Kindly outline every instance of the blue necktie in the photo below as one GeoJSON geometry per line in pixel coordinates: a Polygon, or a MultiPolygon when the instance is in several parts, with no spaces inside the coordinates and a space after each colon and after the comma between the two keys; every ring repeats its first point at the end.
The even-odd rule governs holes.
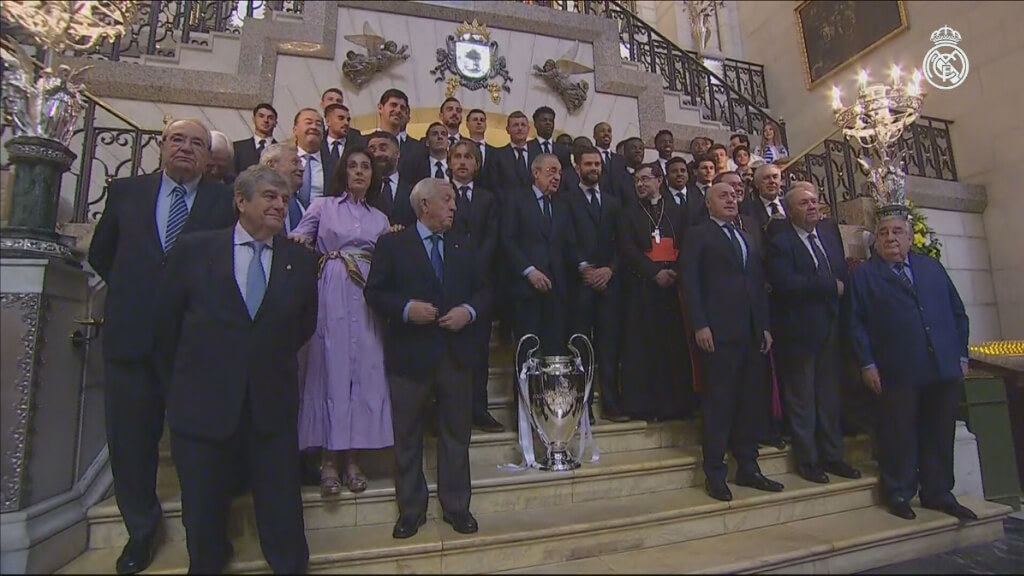
{"type": "Polygon", "coordinates": [[[745,261],[743,248],[736,232],[733,226],[729,224],[722,225],[726,230],[730,238],[733,248],[740,260],[744,267],[746,263],[745,261]]]}
{"type": "Polygon", "coordinates": [[[437,279],[443,283],[443,260],[441,255],[440,246],[443,239],[441,235],[435,234],[429,237],[432,241],[432,246],[430,254],[430,261],[437,279]]]}
{"type": "Polygon", "coordinates": [[[909,288],[913,291],[913,283],[906,271],[904,263],[898,263],[893,266],[900,280],[909,288]]]}
{"type": "Polygon", "coordinates": [[[312,170],[311,165],[313,161],[312,157],[306,154],[305,159],[305,164],[301,186],[298,192],[298,197],[303,206],[308,207],[311,199],[312,183],[312,170]]]}
{"type": "Polygon", "coordinates": [[[255,241],[251,241],[246,244],[251,246],[254,253],[248,267],[246,280],[245,301],[250,317],[254,319],[259,309],[265,293],[267,284],[265,269],[262,262],[262,253],[266,246],[263,242],[255,241]]]}
{"type": "Polygon", "coordinates": [[[166,253],[172,248],[186,221],[189,213],[188,207],[185,200],[186,190],[183,186],[178,185],[174,187],[171,193],[172,197],[172,203],[169,212],[165,231],[164,248],[166,253]]]}

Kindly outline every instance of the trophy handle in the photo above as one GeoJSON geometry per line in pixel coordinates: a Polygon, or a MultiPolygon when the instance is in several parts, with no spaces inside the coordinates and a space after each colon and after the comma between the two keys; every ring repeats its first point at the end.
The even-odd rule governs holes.
{"type": "Polygon", "coordinates": [[[592,386],[596,360],[594,351],[590,341],[584,334],[576,333],[569,338],[568,347],[574,354],[579,367],[585,372],[586,380],[585,398],[589,399],[592,386]],[[572,344],[577,340],[582,341],[587,352],[586,364],[584,367],[579,348],[572,344]]]}
{"type": "Polygon", "coordinates": [[[523,367],[533,361],[533,356],[540,346],[540,342],[539,337],[533,334],[525,334],[519,341],[516,348],[514,359],[515,374],[517,381],[522,385],[521,378],[523,371],[523,367]],[[534,343],[533,347],[528,349],[527,354],[525,359],[521,359],[521,353],[527,341],[532,340],[534,343]]]}

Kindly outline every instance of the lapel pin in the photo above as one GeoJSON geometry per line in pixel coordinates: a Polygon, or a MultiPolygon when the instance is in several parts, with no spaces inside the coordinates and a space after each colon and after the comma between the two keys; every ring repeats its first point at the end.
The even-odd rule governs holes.
{"type": "Polygon", "coordinates": [[[286,266],[286,270],[291,270],[292,268],[293,267],[289,264],[287,265],[286,266]]]}

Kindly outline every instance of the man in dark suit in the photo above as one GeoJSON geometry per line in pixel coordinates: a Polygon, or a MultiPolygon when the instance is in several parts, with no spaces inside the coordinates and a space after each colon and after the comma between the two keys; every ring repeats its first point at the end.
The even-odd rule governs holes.
{"type": "Polygon", "coordinates": [[[927,256],[909,253],[913,235],[904,205],[882,207],[877,216],[874,253],[868,261],[856,267],[851,275],[851,321],[854,346],[865,385],[880,397],[877,433],[882,494],[891,514],[911,520],[916,516],[909,503],[920,487],[921,506],[939,510],[963,520],[977,519],[973,511],[959,504],[951,492],[954,484],[953,447],[960,386],[968,371],[969,320],[955,286],[940,262],[927,256]]]}
{"type": "Polygon", "coordinates": [[[329,172],[333,174],[341,157],[347,146],[366,146],[366,140],[358,131],[350,127],[351,116],[348,108],[342,104],[329,104],[324,111],[325,125],[325,135],[321,149],[321,156],[329,172]]]}
{"type": "Polygon", "coordinates": [[[763,476],[757,463],[756,423],[763,408],[757,400],[756,389],[762,362],[758,355],[768,353],[772,344],[768,320],[768,305],[761,256],[753,247],[747,234],[734,228],[733,223],[737,210],[735,195],[731,185],[722,183],[711,186],[707,194],[710,220],[688,229],[680,274],[688,316],[698,346],[701,350],[706,382],[702,399],[703,441],[703,466],[706,477],[705,489],[711,497],[726,502],[733,497],[726,483],[727,466],[724,460],[726,448],[730,447],[738,465],[735,480],[738,485],[773,492],[781,491],[784,485],[763,476]]]}
{"type": "Polygon", "coordinates": [[[161,144],[161,173],[111,181],[106,205],[95,231],[88,257],[90,265],[108,285],[104,333],[106,429],[115,493],[130,538],[115,566],[120,574],[143,571],[151,562],[162,512],[155,492],[159,453],[158,443],[163,432],[164,400],[152,355],[154,349],[156,296],[168,251],[182,235],[201,230],[229,227],[235,218],[229,192],[221,186],[200,179],[209,157],[209,131],[196,120],[175,120],[165,127],[161,144]]]}
{"type": "Polygon", "coordinates": [[[498,161],[496,155],[496,148],[486,143],[485,139],[487,126],[487,115],[482,109],[473,109],[466,115],[466,127],[469,135],[466,139],[471,141],[477,145],[481,155],[481,163],[476,172],[475,183],[492,191],[497,190],[501,183],[498,171],[498,161]]]}
{"type": "Polygon", "coordinates": [[[398,167],[400,162],[400,149],[396,136],[384,131],[376,131],[369,136],[367,147],[382,178],[380,189],[368,191],[368,202],[387,216],[392,225],[410,226],[416,221],[409,202],[409,198],[413,185],[412,178],[401,175],[398,167]]]}
{"type": "Polygon", "coordinates": [[[643,164],[645,149],[643,140],[638,137],[629,137],[622,143],[624,164],[610,174],[612,187],[619,195],[620,201],[625,205],[638,201],[635,185],[635,174],[643,164]]]}
{"type": "Polygon", "coordinates": [[[584,269],[575,300],[573,331],[592,337],[597,364],[597,373],[602,395],[602,412],[606,420],[620,422],[628,420],[623,413],[618,381],[620,323],[621,319],[620,283],[618,276],[619,262],[616,229],[621,211],[621,204],[617,198],[602,191],[600,186],[601,153],[593,147],[576,149],[578,182],[575,188],[562,190],[568,199],[581,259],[589,265],[584,269]]]}
{"type": "Polygon", "coordinates": [[[662,190],[662,196],[666,197],[682,209],[683,214],[688,214],[687,184],[689,175],[686,158],[678,157],[674,157],[669,159],[666,163],[667,170],[662,190]]]}
{"type": "Polygon", "coordinates": [[[507,202],[502,206],[501,241],[510,280],[509,292],[514,302],[514,329],[516,341],[526,334],[536,334],[540,339],[541,351],[547,355],[564,351],[568,335],[570,281],[584,269],[584,262],[579,258],[570,210],[564,198],[556,194],[561,180],[561,166],[556,156],[545,154],[535,158],[531,165],[533,180],[532,186],[524,190],[513,190],[507,196],[507,202]]]}
{"type": "Polygon", "coordinates": [[[694,164],[694,170],[695,178],[690,181],[687,188],[688,210],[688,223],[692,226],[700,225],[709,219],[709,213],[706,198],[709,189],[716,175],[715,160],[708,156],[695,157],[694,164]]]}
{"type": "Polygon", "coordinates": [[[397,140],[400,151],[400,162],[398,170],[402,177],[412,180],[419,174],[425,170],[427,152],[423,143],[406,133],[405,128],[409,120],[410,113],[408,97],[403,91],[392,88],[385,91],[379,100],[377,109],[378,113],[378,130],[392,134],[397,140]]]}
{"type": "Polygon", "coordinates": [[[438,495],[443,511],[443,520],[460,533],[476,533],[478,524],[469,509],[471,493],[469,446],[471,434],[472,369],[481,353],[472,324],[481,320],[490,304],[484,278],[477,268],[478,257],[467,238],[451,231],[457,203],[451,185],[445,180],[424,179],[413,188],[412,202],[418,221],[399,233],[386,235],[380,238],[364,292],[369,306],[388,322],[385,355],[385,367],[391,392],[395,437],[396,487],[399,515],[392,534],[396,538],[412,537],[426,521],[428,490],[423,471],[423,427],[429,398],[436,394],[438,415],[438,495]]]}
{"type": "Polygon", "coordinates": [[[615,176],[624,172],[626,163],[622,155],[611,150],[613,134],[611,125],[606,122],[599,122],[594,126],[593,135],[594,146],[598,149],[602,157],[602,167],[600,185],[603,190],[613,193],[621,199],[624,191],[615,189],[620,183],[615,176]]]}
{"type": "Polygon", "coordinates": [[[564,144],[556,143],[553,139],[553,134],[555,127],[555,113],[550,107],[542,106],[534,110],[533,117],[534,126],[536,133],[536,138],[531,140],[527,143],[530,162],[543,153],[553,154],[557,156],[563,168],[571,168],[572,164],[569,147],[564,144]]]}
{"type": "Polygon", "coordinates": [[[192,573],[220,573],[231,558],[227,520],[236,469],[230,464],[239,452],[251,453],[248,464],[261,548],[274,573],[304,573],[308,562],[308,550],[304,533],[297,433],[299,393],[297,353],[315,331],[317,310],[317,276],[315,255],[280,235],[290,194],[287,182],[269,166],[255,166],[240,175],[235,184],[235,200],[240,220],[234,227],[183,237],[170,257],[159,298],[161,330],[157,342],[158,363],[167,388],[167,407],[172,454],[181,486],[182,512],[192,573]]]}
{"type": "MultiPolygon", "coordinates": [[[[778,166],[774,164],[764,164],[756,169],[754,176],[754,185],[757,193],[755,197],[742,203],[743,213],[753,217],[757,221],[759,226],[768,233],[769,224],[774,220],[785,220],[787,216],[786,210],[781,198],[782,180],[781,172],[778,166]]],[[[772,226],[771,231],[784,229],[784,226],[772,226]]]]}
{"type": "Polygon", "coordinates": [[[248,167],[259,163],[259,158],[266,147],[277,142],[273,137],[273,132],[277,125],[278,113],[270,103],[260,103],[253,110],[253,137],[240,140],[233,142],[234,162],[234,174],[239,174],[248,167]]]}
{"type": "Polygon", "coordinates": [[[840,317],[848,276],[842,239],[838,227],[832,220],[820,219],[816,193],[799,187],[785,197],[791,224],[777,232],[769,244],[767,262],[772,292],[772,308],[779,378],[784,381],[785,405],[800,476],[812,482],[828,483],[826,472],[847,478],[860,478],[860,472],[843,461],[843,441],[840,420],[841,331],[844,324],[840,317]]]}
{"type": "MultiPolygon", "coordinates": [[[[448,164],[456,197],[456,212],[451,231],[467,238],[477,256],[477,268],[485,279],[490,298],[493,303],[496,280],[496,257],[498,238],[498,200],[488,189],[476,183],[475,178],[480,159],[479,147],[473,140],[461,140],[449,149],[448,164]]],[[[487,390],[492,311],[478,311],[479,317],[472,327],[477,334],[478,351],[472,371],[473,389],[472,426],[486,432],[502,432],[505,428],[488,412],[488,394],[487,390]]]]}
{"type": "Polygon", "coordinates": [[[293,126],[293,137],[296,143],[298,155],[303,166],[304,172],[302,185],[296,195],[304,208],[308,208],[313,199],[329,193],[333,177],[333,165],[327,161],[323,151],[324,128],[319,112],[312,108],[303,108],[295,116],[293,126]]]}
{"type": "Polygon", "coordinates": [[[533,181],[530,168],[531,156],[528,149],[527,142],[529,131],[529,121],[524,113],[520,111],[514,111],[508,116],[506,129],[510,139],[509,144],[496,150],[497,170],[501,186],[497,187],[499,198],[503,201],[511,192],[530,187],[533,181]]]}

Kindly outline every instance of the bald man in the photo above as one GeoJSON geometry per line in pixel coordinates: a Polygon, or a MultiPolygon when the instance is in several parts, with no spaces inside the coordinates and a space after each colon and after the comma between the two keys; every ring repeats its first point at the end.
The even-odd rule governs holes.
{"type": "Polygon", "coordinates": [[[159,452],[158,443],[163,432],[164,398],[157,369],[153,362],[156,295],[167,257],[180,236],[193,232],[231,227],[235,220],[231,190],[203,176],[210,159],[211,136],[209,130],[197,120],[174,120],[165,127],[160,144],[162,172],[111,181],[106,206],[96,228],[87,260],[108,286],[104,333],[106,430],[116,498],[130,538],[115,566],[120,574],[141,572],[152,562],[156,530],[163,515],[155,492],[159,452]]]}

